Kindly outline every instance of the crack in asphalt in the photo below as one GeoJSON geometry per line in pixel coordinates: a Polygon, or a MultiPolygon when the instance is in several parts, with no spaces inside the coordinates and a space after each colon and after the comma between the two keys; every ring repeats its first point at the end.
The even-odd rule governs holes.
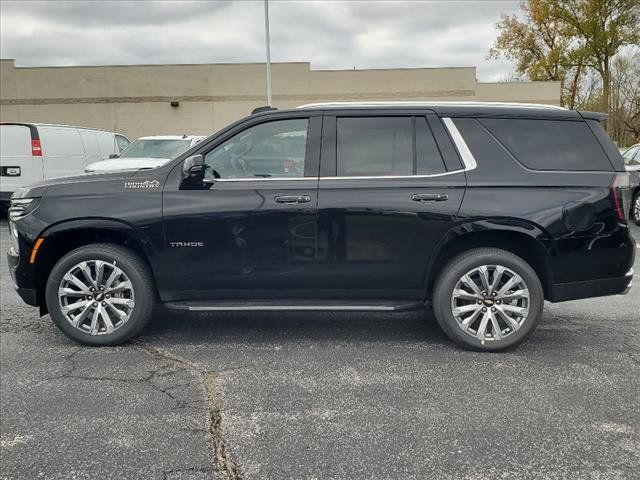
{"type": "Polygon", "coordinates": [[[173,354],[161,348],[153,346],[138,341],[133,344],[153,357],[183,368],[197,375],[200,379],[206,395],[206,401],[208,412],[208,432],[211,438],[212,448],[215,463],[220,471],[224,472],[229,480],[241,480],[239,469],[228,453],[222,427],[222,400],[218,374],[210,371],[205,367],[173,354]]]}
{"type": "Polygon", "coordinates": [[[79,366],[78,362],[75,358],[77,354],[86,350],[86,347],[78,347],[68,354],[62,357],[65,361],[69,362],[69,366],[65,372],[59,375],[45,377],[46,381],[65,379],[72,379],[90,381],[108,381],[120,383],[146,383],[153,389],[161,393],[171,399],[175,404],[175,409],[181,409],[197,405],[198,401],[185,401],[175,396],[172,391],[180,388],[189,386],[191,382],[185,382],[164,387],[153,383],[155,379],[168,377],[175,374],[180,370],[189,371],[188,369],[184,368],[168,371],[170,365],[161,365],[159,368],[149,371],[145,376],[137,378],[129,378],[115,377],[107,375],[84,375],[76,373],[79,366]]]}
{"type": "MultiPolygon", "coordinates": [[[[183,408],[195,405],[198,401],[184,401],[173,395],[170,391],[190,385],[190,382],[181,383],[163,388],[152,381],[157,378],[172,375],[181,370],[186,371],[199,377],[206,394],[207,416],[208,427],[205,431],[210,435],[215,464],[226,475],[229,480],[241,480],[238,467],[231,459],[228,453],[222,429],[222,401],[220,387],[217,374],[208,370],[203,366],[170,353],[163,349],[142,343],[138,341],[132,345],[156,359],[163,361],[164,365],[148,372],[145,376],[137,378],[124,378],[105,375],[82,375],[77,373],[79,365],[76,355],[86,350],[86,347],[78,347],[62,358],[69,363],[69,367],[62,374],[46,378],[46,380],[73,379],[91,381],[109,381],[123,383],[146,383],[153,389],[162,393],[176,403],[176,408],[183,408]],[[172,366],[174,370],[168,371],[172,366]]],[[[165,472],[172,472],[177,473],[177,469],[165,472]]]]}
{"type": "Polygon", "coordinates": [[[209,472],[213,473],[215,469],[209,468],[204,468],[193,467],[189,468],[180,468],[176,469],[166,470],[162,472],[161,480],[170,480],[170,477],[175,474],[188,473],[209,473],[209,472]]]}

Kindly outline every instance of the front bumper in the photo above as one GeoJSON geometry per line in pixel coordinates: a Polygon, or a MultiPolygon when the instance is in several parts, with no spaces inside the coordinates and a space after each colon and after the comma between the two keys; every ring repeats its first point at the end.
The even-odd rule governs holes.
{"type": "Polygon", "coordinates": [[[16,282],[16,270],[18,266],[20,258],[17,252],[11,247],[7,254],[7,262],[9,267],[9,271],[14,285],[14,288],[23,301],[29,305],[34,306],[38,306],[38,302],[36,289],[19,287],[16,282]]]}
{"type": "Polygon", "coordinates": [[[622,277],[618,277],[586,281],[557,284],[552,285],[547,299],[552,302],[558,302],[595,297],[614,295],[622,295],[628,293],[632,286],[633,272],[633,267],[622,277]]]}

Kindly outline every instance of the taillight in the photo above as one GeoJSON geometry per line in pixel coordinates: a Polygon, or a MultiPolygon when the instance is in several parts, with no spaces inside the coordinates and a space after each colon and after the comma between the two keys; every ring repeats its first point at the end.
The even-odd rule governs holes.
{"type": "Polygon", "coordinates": [[[31,143],[32,151],[32,155],[35,156],[42,156],[42,152],[40,140],[38,139],[32,139],[31,143]]]}
{"type": "Polygon", "coordinates": [[[629,210],[630,180],[630,175],[627,173],[618,173],[615,177],[611,187],[611,192],[613,199],[616,212],[619,220],[623,221],[627,221],[627,213],[629,210]]]}

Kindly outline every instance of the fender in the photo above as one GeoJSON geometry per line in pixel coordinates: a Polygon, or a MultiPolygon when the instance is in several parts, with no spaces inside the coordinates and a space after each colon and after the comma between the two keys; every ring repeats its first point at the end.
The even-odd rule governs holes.
{"type": "Polygon", "coordinates": [[[425,289],[429,288],[429,283],[436,280],[432,277],[432,273],[443,252],[451,243],[479,233],[494,233],[498,234],[505,233],[510,234],[525,235],[539,247],[534,253],[542,257],[547,274],[543,281],[551,284],[549,262],[550,250],[553,244],[553,239],[543,228],[536,224],[522,219],[506,217],[488,217],[464,220],[452,226],[437,244],[426,267],[423,279],[425,289]]]}
{"type": "Polygon", "coordinates": [[[47,245],[47,239],[52,238],[59,234],[71,232],[75,230],[97,230],[102,231],[115,232],[122,235],[136,243],[139,249],[145,256],[148,263],[151,267],[155,275],[158,257],[160,253],[148,235],[139,228],[132,224],[123,220],[105,217],[84,217],[66,220],[52,224],[39,233],[38,237],[44,238],[43,246],[47,245]]]}

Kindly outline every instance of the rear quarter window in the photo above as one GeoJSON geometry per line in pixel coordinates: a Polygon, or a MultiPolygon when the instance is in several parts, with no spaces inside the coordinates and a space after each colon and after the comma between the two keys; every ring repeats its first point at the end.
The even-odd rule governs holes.
{"type": "Polygon", "coordinates": [[[480,123],[521,163],[527,168],[535,170],[602,171],[612,171],[612,166],[600,144],[585,121],[570,121],[523,119],[479,119],[480,123]]]}

